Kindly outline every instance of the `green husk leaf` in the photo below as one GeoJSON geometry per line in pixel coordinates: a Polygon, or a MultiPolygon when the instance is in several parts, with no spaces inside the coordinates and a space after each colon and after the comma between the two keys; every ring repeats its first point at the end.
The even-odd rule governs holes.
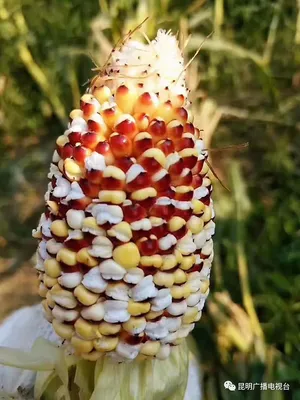
{"type": "Polygon", "coordinates": [[[0,348],[0,364],[37,371],[34,394],[36,400],[42,399],[69,400],[123,400],[137,399],[142,400],[183,400],[185,393],[188,379],[189,353],[186,341],[172,349],[170,357],[165,360],[152,359],[140,360],[135,360],[129,363],[119,363],[105,356],[95,362],[86,361],[69,354],[65,348],[60,348],[45,339],[40,338],[35,343],[30,353],[19,350],[7,348],[0,348]]]}

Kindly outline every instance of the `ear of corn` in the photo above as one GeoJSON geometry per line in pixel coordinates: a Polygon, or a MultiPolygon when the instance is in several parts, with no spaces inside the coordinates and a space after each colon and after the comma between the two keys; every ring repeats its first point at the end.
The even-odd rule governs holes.
{"type": "Polygon", "coordinates": [[[34,236],[39,239],[36,267],[40,274],[40,291],[48,320],[52,322],[54,330],[72,345],[76,353],[87,359],[96,359],[104,353],[119,360],[129,360],[148,357],[167,358],[173,347],[178,345],[190,333],[201,316],[202,309],[209,290],[209,276],[213,254],[214,214],[211,197],[212,188],[205,161],[207,156],[199,131],[194,125],[188,102],[183,62],[175,37],[163,31],[159,31],[156,39],[147,46],[131,40],[114,52],[104,74],[94,79],[92,87],[81,98],[80,109],[71,111],[68,129],[57,140],[49,175],[50,182],[45,197],[46,207],[34,236]]]}

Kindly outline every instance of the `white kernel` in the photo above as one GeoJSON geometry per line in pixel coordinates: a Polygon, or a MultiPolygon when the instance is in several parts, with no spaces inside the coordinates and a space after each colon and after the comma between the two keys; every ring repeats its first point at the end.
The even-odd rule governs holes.
{"type": "Polygon", "coordinates": [[[80,284],[83,277],[82,273],[80,272],[65,273],[63,272],[61,276],[58,279],[58,281],[60,285],[69,289],[72,289],[76,287],[80,284]]]}
{"type": "Polygon", "coordinates": [[[195,189],[193,195],[193,199],[197,199],[198,200],[207,196],[209,193],[208,189],[206,187],[202,186],[203,187],[199,187],[195,189]]]}
{"type": "Polygon", "coordinates": [[[172,302],[172,298],[169,287],[164,289],[160,289],[157,293],[156,297],[151,300],[152,307],[151,308],[152,311],[161,311],[167,308],[172,302]]]}
{"type": "Polygon", "coordinates": [[[92,248],[88,250],[89,254],[95,257],[105,258],[111,258],[112,256],[113,245],[112,243],[107,237],[103,236],[98,236],[93,240],[92,244],[92,248]]]}
{"type": "Polygon", "coordinates": [[[133,231],[143,230],[147,231],[149,230],[153,227],[152,226],[150,219],[146,218],[143,218],[143,219],[136,221],[132,222],[130,225],[133,231]]]}
{"type": "Polygon", "coordinates": [[[131,345],[123,342],[119,342],[116,348],[116,352],[118,355],[127,359],[133,360],[134,359],[138,356],[141,345],[131,345]]]}
{"type": "Polygon", "coordinates": [[[65,201],[76,200],[81,199],[85,197],[85,196],[80,186],[77,182],[72,182],[71,186],[70,191],[66,197],[65,201]]]}
{"type": "Polygon", "coordinates": [[[106,223],[108,222],[112,224],[116,224],[121,222],[123,219],[123,212],[121,207],[116,205],[98,204],[93,206],[92,210],[92,214],[96,219],[97,223],[101,225],[106,223]]]}
{"type": "Polygon", "coordinates": [[[87,289],[95,293],[100,293],[104,292],[108,284],[105,280],[101,275],[100,270],[98,267],[93,267],[95,268],[90,269],[84,276],[82,283],[87,289]]]}
{"type": "Polygon", "coordinates": [[[141,174],[142,173],[146,172],[144,168],[140,165],[138,164],[134,164],[133,163],[126,173],[126,182],[127,184],[131,182],[137,178],[137,176],[141,174]]]}
{"type": "Polygon", "coordinates": [[[106,289],[105,294],[115,300],[128,301],[129,299],[129,288],[127,284],[123,282],[120,282],[116,283],[109,283],[106,289]]]}
{"type": "Polygon", "coordinates": [[[69,321],[67,322],[73,321],[77,319],[79,315],[79,312],[76,310],[68,310],[61,307],[57,305],[55,305],[52,311],[53,317],[58,320],[62,322],[65,321],[69,321]]]}
{"type": "Polygon", "coordinates": [[[126,270],[121,266],[111,259],[109,259],[100,263],[100,271],[103,277],[103,278],[107,279],[120,280],[123,278],[126,273],[126,270]]]}
{"type": "Polygon", "coordinates": [[[82,210],[75,210],[71,209],[67,211],[66,215],[66,219],[69,226],[74,229],[80,229],[82,228],[82,224],[85,217],[85,212],[82,210]]]}
{"type": "Polygon", "coordinates": [[[82,317],[86,319],[86,320],[99,321],[103,320],[105,313],[104,303],[98,302],[100,303],[93,304],[92,306],[86,307],[81,311],[81,313],[82,317]]]}
{"type": "Polygon", "coordinates": [[[184,314],[187,309],[187,305],[186,300],[184,300],[180,302],[173,302],[167,309],[167,310],[170,314],[174,316],[178,316],[184,314]]]}
{"type": "Polygon", "coordinates": [[[104,171],[104,170],[106,167],[105,160],[104,156],[96,152],[93,152],[90,156],[85,159],[85,168],[89,171],[93,170],[104,171]]]}
{"type": "Polygon", "coordinates": [[[167,250],[177,243],[177,240],[175,236],[171,234],[167,234],[167,235],[159,239],[158,243],[161,250],[167,250]]]}
{"type": "Polygon", "coordinates": [[[56,185],[53,191],[53,196],[58,197],[56,198],[66,197],[69,193],[71,189],[71,185],[69,181],[62,177],[58,177],[56,181],[56,185]]]}
{"type": "Polygon", "coordinates": [[[156,296],[158,291],[155,286],[153,282],[153,276],[149,275],[148,276],[143,278],[139,283],[130,290],[130,297],[135,301],[141,301],[145,300],[149,298],[152,298],[156,296]]]}
{"type": "Polygon", "coordinates": [[[104,319],[106,322],[113,323],[125,322],[129,320],[130,319],[130,315],[127,310],[128,306],[128,302],[124,301],[114,300],[108,300],[104,302],[104,306],[105,312],[104,319]]]}
{"type": "Polygon", "coordinates": [[[144,276],[144,273],[142,269],[138,268],[131,268],[126,274],[123,279],[124,279],[125,282],[133,284],[136,284],[142,280],[144,276]]]}
{"type": "Polygon", "coordinates": [[[145,330],[146,335],[150,337],[151,339],[156,340],[161,339],[167,336],[169,333],[166,322],[167,317],[162,317],[159,321],[155,322],[147,322],[145,330]]]}

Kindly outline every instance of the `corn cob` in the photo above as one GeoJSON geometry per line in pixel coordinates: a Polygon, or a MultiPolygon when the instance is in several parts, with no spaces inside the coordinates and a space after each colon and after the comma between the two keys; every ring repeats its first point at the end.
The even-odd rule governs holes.
{"type": "Polygon", "coordinates": [[[46,208],[33,235],[39,239],[36,268],[39,272],[40,288],[46,318],[51,322],[56,333],[70,343],[76,354],[88,360],[96,360],[104,354],[119,360],[132,360],[136,358],[155,357],[162,360],[168,357],[173,347],[181,343],[200,318],[202,309],[209,290],[209,276],[213,255],[214,213],[211,197],[212,185],[208,176],[207,155],[200,132],[193,124],[193,117],[190,111],[182,56],[175,37],[160,29],[155,40],[146,45],[130,39],[113,52],[104,72],[93,80],[92,85],[81,99],[80,108],[71,111],[68,129],[57,139],[49,174],[50,181],[45,196],[46,208]]]}

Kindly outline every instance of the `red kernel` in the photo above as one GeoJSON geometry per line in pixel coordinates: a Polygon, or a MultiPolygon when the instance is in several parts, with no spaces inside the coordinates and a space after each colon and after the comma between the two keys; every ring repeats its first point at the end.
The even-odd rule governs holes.
{"type": "Polygon", "coordinates": [[[130,139],[129,140],[127,136],[120,134],[113,134],[112,136],[111,134],[109,141],[111,149],[115,157],[119,158],[122,157],[128,157],[131,155],[132,151],[132,143],[130,139]]]}

